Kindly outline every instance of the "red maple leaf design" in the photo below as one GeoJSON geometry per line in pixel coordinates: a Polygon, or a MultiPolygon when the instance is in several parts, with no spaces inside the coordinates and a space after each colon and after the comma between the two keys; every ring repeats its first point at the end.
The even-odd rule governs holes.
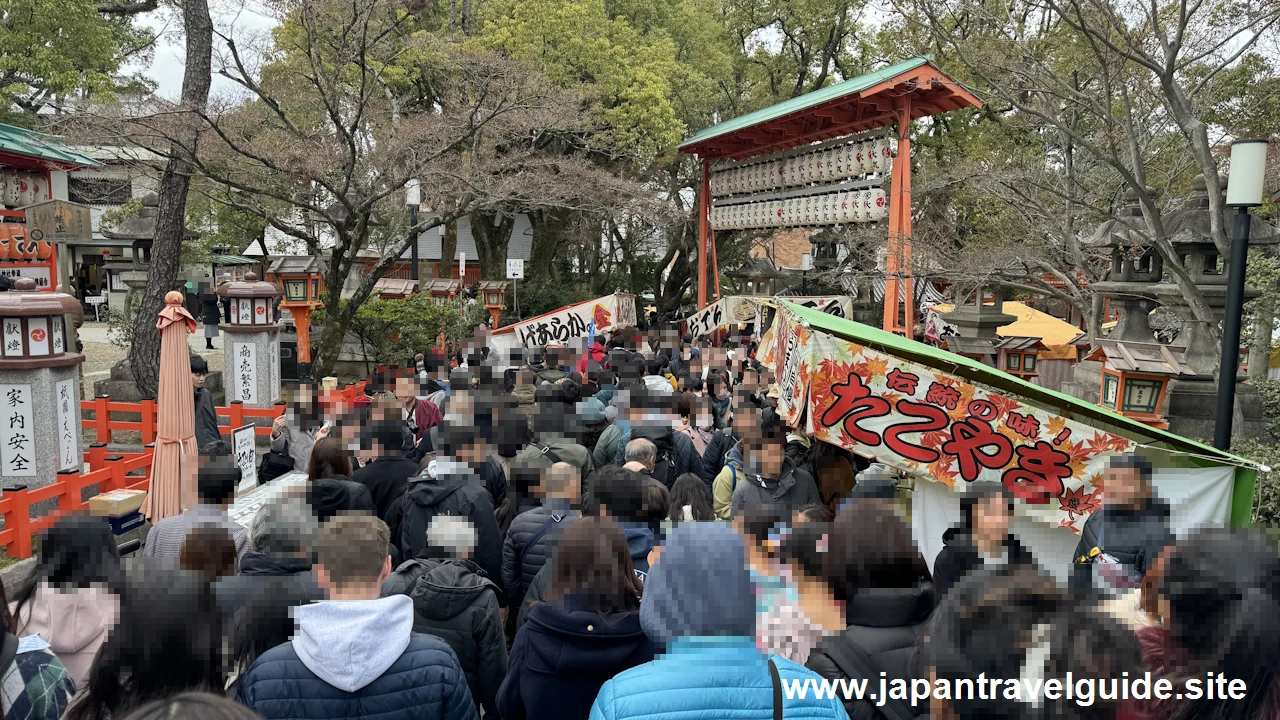
{"type": "Polygon", "coordinates": [[[1074,520],[1070,520],[1063,518],[1059,520],[1058,527],[1065,527],[1071,530],[1074,534],[1079,535],[1081,531],[1076,526],[1074,520]]]}
{"type": "Polygon", "coordinates": [[[1022,403],[1012,399],[992,394],[989,394],[985,399],[995,405],[999,412],[998,417],[1006,417],[1010,411],[1023,410],[1022,403]]]}
{"type": "Polygon", "coordinates": [[[1085,493],[1085,485],[1079,488],[1066,490],[1060,498],[1060,509],[1069,514],[1073,518],[1091,513],[1100,506],[1099,492],[1085,493]]]}
{"type": "Polygon", "coordinates": [[[610,326],[611,322],[610,318],[611,314],[605,306],[600,304],[596,304],[593,309],[593,319],[597,332],[606,329],[610,326]]]}

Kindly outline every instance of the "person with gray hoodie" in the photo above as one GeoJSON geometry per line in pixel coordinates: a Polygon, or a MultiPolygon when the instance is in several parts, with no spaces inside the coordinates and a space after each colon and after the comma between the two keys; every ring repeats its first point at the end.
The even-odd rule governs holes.
{"type": "Polygon", "coordinates": [[[424,717],[445,720],[479,720],[464,672],[454,651],[441,638],[414,632],[414,601],[405,595],[380,598],[382,585],[391,573],[388,527],[373,516],[338,515],[325,524],[316,545],[313,573],[329,600],[294,609],[297,630],[292,640],[261,655],[241,678],[236,699],[268,720],[337,720],[341,718],[376,718],[380,720],[417,720],[424,717]]]}

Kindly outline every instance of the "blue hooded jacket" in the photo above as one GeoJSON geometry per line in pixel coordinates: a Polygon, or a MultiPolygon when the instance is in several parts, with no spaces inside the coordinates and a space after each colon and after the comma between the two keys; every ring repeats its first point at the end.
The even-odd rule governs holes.
{"type": "MultiPolygon", "coordinates": [[[[618,674],[602,687],[591,710],[591,720],[628,720],[632,718],[684,720],[719,720],[730,716],[738,720],[771,720],[773,716],[773,689],[767,657],[755,647],[755,601],[742,536],[723,523],[682,523],[672,531],[660,560],[650,570],[641,605],[640,622],[646,634],[666,651],[657,659],[618,674]]],[[[817,699],[811,691],[806,697],[784,700],[785,717],[815,720],[847,720],[839,699],[817,699]]],[[[821,680],[817,674],[793,662],[773,657],[784,685],[821,680]]]]}

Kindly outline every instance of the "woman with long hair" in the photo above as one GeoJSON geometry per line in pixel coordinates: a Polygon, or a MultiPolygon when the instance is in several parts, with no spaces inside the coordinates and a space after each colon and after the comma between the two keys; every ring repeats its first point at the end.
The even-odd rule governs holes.
{"type": "Polygon", "coordinates": [[[943,535],[944,547],[935,560],[933,574],[936,591],[940,597],[967,574],[985,565],[997,565],[1015,563],[1034,563],[1033,557],[1009,530],[1014,511],[1014,498],[1003,484],[995,482],[973,482],[967,487],[960,502],[962,521],[960,526],[946,530],[943,535]]]}
{"type": "Polygon", "coordinates": [[[699,476],[693,473],[685,473],[677,478],[670,491],[668,519],[674,527],[682,522],[693,522],[712,521],[716,519],[712,503],[712,498],[710,490],[699,476]]]}
{"type": "MultiPolygon", "coordinates": [[[[862,650],[891,680],[924,677],[919,660],[920,642],[936,599],[929,569],[914,541],[909,525],[898,516],[890,500],[855,498],[839,513],[815,555],[822,557],[801,560],[807,577],[819,581],[829,592],[830,601],[843,607],[846,631],[823,640],[807,659],[806,665],[826,678],[834,680],[854,677],[846,669],[848,657],[862,650]]],[[[864,700],[845,700],[850,717],[864,717],[872,707],[864,700]]],[[[918,715],[928,715],[927,704],[912,709],[918,715]]]]}
{"type": "Polygon", "coordinates": [[[547,602],[533,607],[527,622],[518,632],[508,661],[508,673],[498,693],[498,709],[505,720],[587,720],[593,700],[602,685],[617,673],[653,659],[653,647],[640,626],[639,607],[643,585],[636,573],[622,528],[609,517],[584,517],[569,527],[559,539],[550,578],[547,602]]]}
{"type": "Polygon", "coordinates": [[[105,518],[80,515],[62,517],[40,535],[37,566],[29,578],[18,589],[10,606],[10,631],[19,636],[39,635],[66,668],[77,688],[82,686],[99,648],[115,629],[119,610],[119,595],[124,589],[125,579],[114,534],[105,518]]]}
{"type": "Polygon", "coordinates": [[[351,480],[352,470],[351,457],[343,441],[336,437],[324,437],[314,443],[308,467],[308,480],[306,498],[317,518],[322,523],[338,513],[347,512],[365,512],[374,515],[376,511],[369,488],[351,480]]]}
{"type": "Polygon", "coordinates": [[[132,588],[121,596],[120,615],[118,625],[98,652],[85,683],[63,720],[106,720],[123,717],[144,704],[187,691],[221,692],[223,688],[222,634],[223,622],[207,582],[196,573],[152,568],[148,572],[145,584],[132,588]]]}

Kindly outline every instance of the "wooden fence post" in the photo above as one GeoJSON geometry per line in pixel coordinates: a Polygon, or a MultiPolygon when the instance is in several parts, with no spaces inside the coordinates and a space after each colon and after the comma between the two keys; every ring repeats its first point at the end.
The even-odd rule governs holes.
{"type": "Polygon", "coordinates": [[[142,441],[144,445],[155,442],[157,431],[157,406],[155,398],[143,398],[140,403],[141,407],[141,429],[142,441]]]}
{"type": "Polygon", "coordinates": [[[110,428],[110,412],[108,409],[109,395],[97,395],[94,400],[95,422],[97,437],[97,441],[103,443],[110,443],[112,440],[112,432],[110,428]]]}

